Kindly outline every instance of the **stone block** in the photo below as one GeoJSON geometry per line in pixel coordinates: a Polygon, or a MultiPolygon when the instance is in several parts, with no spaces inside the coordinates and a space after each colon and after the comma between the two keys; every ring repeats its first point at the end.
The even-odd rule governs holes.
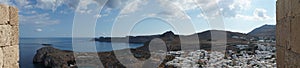
{"type": "Polygon", "coordinates": [[[300,4],[300,0],[288,0],[291,2],[291,6],[289,7],[291,7],[292,15],[299,15],[300,13],[300,9],[299,8],[300,4]]]}
{"type": "Polygon", "coordinates": [[[299,68],[300,66],[299,67],[300,64],[300,63],[299,63],[300,59],[297,58],[300,58],[300,54],[289,50],[286,50],[285,53],[285,58],[284,56],[285,60],[284,63],[285,61],[285,68],[299,68]]]}
{"type": "Polygon", "coordinates": [[[290,43],[291,47],[291,50],[297,53],[300,53],[300,44],[299,46],[300,42],[300,26],[299,28],[300,22],[300,16],[297,16],[293,18],[291,22],[291,29],[290,27],[291,31],[291,45],[290,43]]]}
{"type": "Polygon", "coordinates": [[[282,31],[281,30],[282,34],[282,38],[281,36],[282,41],[281,39],[282,43],[282,46],[285,46],[285,48],[290,49],[291,48],[290,43],[291,31],[290,26],[291,28],[291,21],[290,17],[286,17],[282,25],[282,29],[281,27],[282,31]]]}
{"type": "Polygon", "coordinates": [[[12,30],[11,28],[12,32],[11,30],[12,33],[10,39],[11,37],[11,45],[19,45],[19,27],[17,26],[12,26],[12,30]]]}
{"type": "Polygon", "coordinates": [[[292,4],[291,6],[292,2],[291,4],[292,1],[291,0],[289,1],[285,1],[285,4],[283,8],[287,16],[292,16],[292,4]]]}
{"type": "Polygon", "coordinates": [[[11,30],[12,32],[11,27],[10,25],[0,25],[0,46],[7,46],[11,45],[11,37],[10,39],[11,35],[11,30]]]}
{"type": "Polygon", "coordinates": [[[283,26],[281,25],[285,24],[283,22],[285,21],[281,20],[277,20],[276,31],[276,41],[277,39],[276,44],[278,46],[283,46],[283,45],[282,42],[283,44],[282,38],[283,40],[282,36],[283,36],[281,31],[282,31],[283,26]]]}
{"type": "Polygon", "coordinates": [[[284,13],[285,15],[284,11],[283,7],[285,7],[281,5],[284,5],[284,1],[280,0],[278,0],[276,6],[277,6],[276,9],[276,16],[277,20],[280,20],[285,17],[284,13]]]}
{"type": "Polygon", "coordinates": [[[13,7],[10,6],[9,9],[9,24],[13,26],[18,26],[19,24],[18,10],[17,8],[13,7]]]}
{"type": "Polygon", "coordinates": [[[285,48],[280,46],[276,46],[277,52],[276,53],[277,67],[280,68],[284,68],[285,67],[284,62],[285,64],[284,60],[285,62],[285,51],[286,49],[285,48]]]}
{"type": "Polygon", "coordinates": [[[8,23],[9,19],[9,9],[8,11],[9,7],[10,6],[2,5],[0,3],[0,25],[3,25],[8,23]]]}
{"type": "Polygon", "coordinates": [[[14,46],[9,46],[3,47],[3,53],[5,58],[3,59],[4,61],[3,68],[19,68],[19,62],[18,64],[19,58],[19,46],[17,45],[12,45],[14,46]]]}
{"type": "Polygon", "coordinates": [[[4,60],[4,57],[3,50],[4,49],[0,48],[0,68],[3,68],[4,61],[3,63],[4,60]]]}
{"type": "Polygon", "coordinates": [[[282,46],[286,48],[290,48],[289,44],[290,42],[290,31],[291,23],[290,25],[291,19],[288,18],[290,17],[286,17],[286,18],[281,19],[283,20],[278,20],[277,25],[277,32],[276,30],[277,34],[276,36],[277,36],[276,40],[278,41],[277,44],[277,45],[282,46]]]}

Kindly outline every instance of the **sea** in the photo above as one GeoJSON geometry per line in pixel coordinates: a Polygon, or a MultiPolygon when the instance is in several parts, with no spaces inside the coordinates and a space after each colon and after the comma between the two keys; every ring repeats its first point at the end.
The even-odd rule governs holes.
{"type": "Polygon", "coordinates": [[[19,62],[20,68],[40,68],[42,67],[38,65],[34,65],[33,62],[34,55],[35,55],[37,50],[45,46],[41,44],[51,44],[52,47],[57,48],[61,50],[64,50],[77,51],[75,50],[72,49],[76,49],[78,50],[79,47],[94,47],[90,49],[88,49],[84,49],[82,50],[87,50],[87,52],[90,50],[92,51],[91,52],[97,51],[98,52],[103,52],[117,50],[129,48],[135,48],[143,46],[143,44],[133,43],[124,43],[120,42],[116,43],[112,43],[115,45],[113,47],[111,42],[98,42],[92,41],[92,38],[76,38],[76,39],[72,44],[72,38],[20,38],[20,47],[19,45],[20,53],[20,60],[19,62]],[[76,45],[76,48],[73,46],[76,45]],[[127,46],[125,45],[129,45],[129,47],[127,46]],[[89,44],[92,43],[94,44],[89,44]],[[79,44],[81,45],[78,45],[79,44]]]}

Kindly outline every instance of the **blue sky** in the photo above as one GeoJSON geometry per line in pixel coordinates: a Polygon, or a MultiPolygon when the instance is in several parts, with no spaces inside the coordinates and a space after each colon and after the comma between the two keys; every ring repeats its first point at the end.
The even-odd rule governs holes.
{"type": "MultiPolygon", "coordinates": [[[[15,6],[19,8],[20,22],[20,37],[72,37],[72,30],[74,15],[77,13],[89,13],[92,11],[90,7],[101,4],[99,0],[1,0],[0,3],[15,6]],[[76,9],[79,5],[81,9],[76,9]]],[[[161,14],[163,15],[170,14],[170,16],[165,16],[171,18],[177,14],[176,13],[180,11],[184,11],[187,16],[188,20],[193,24],[196,31],[192,32],[182,33],[185,34],[189,34],[197,32],[201,32],[207,30],[214,29],[209,27],[209,23],[207,21],[207,16],[203,15],[201,8],[197,7],[196,3],[192,0],[168,0],[168,4],[171,4],[171,7],[165,6],[155,8],[156,5],[164,5],[164,3],[160,3],[160,1],[154,2],[147,2],[147,0],[132,1],[130,0],[110,0],[104,4],[104,7],[99,14],[93,15],[98,19],[96,23],[95,33],[96,37],[103,36],[111,36],[111,32],[114,24],[117,17],[121,17],[123,13],[124,14],[129,13],[127,14],[140,15],[152,11],[168,11],[169,13],[161,14]],[[178,10],[171,10],[175,7],[178,10]],[[175,15],[171,15],[170,13],[175,13],[175,15]]],[[[219,9],[223,15],[223,19],[225,26],[225,30],[244,33],[247,33],[256,28],[265,24],[269,24],[276,25],[276,17],[275,13],[276,7],[276,0],[215,0],[217,2],[209,2],[214,0],[208,0],[198,3],[203,4],[208,6],[213,5],[218,5],[219,9]]],[[[149,18],[141,21],[133,27],[129,35],[143,35],[160,34],[164,32],[169,30],[176,31],[173,27],[164,21],[157,19],[153,18],[149,18]]],[[[120,36],[125,36],[129,34],[120,34],[120,36]]],[[[124,22],[132,20],[128,18],[124,22]]]]}

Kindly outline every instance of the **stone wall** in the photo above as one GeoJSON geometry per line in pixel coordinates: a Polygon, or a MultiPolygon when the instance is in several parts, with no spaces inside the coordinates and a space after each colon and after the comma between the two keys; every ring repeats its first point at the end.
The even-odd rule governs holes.
{"type": "Polygon", "coordinates": [[[276,9],[277,25],[276,37],[277,41],[276,45],[277,51],[277,64],[278,68],[300,68],[300,0],[277,0],[276,9]]]}
{"type": "Polygon", "coordinates": [[[19,27],[18,18],[18,9],[14,7],[12,7],[5,5],[1,5],[0,3],[0,68],[19,68],[19,34],[19,30],[18,25],[19,27]]]}

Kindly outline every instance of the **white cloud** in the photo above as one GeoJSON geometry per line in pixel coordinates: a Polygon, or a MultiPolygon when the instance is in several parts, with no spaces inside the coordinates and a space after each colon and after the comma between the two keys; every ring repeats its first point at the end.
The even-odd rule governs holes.
{"type": "Polygon", "coordinates": [[[273,18],[267,15],[267,10],[259,8],[256,8],[253,13],[253,15],[247,15],[237,14],[235,18],[238,19],[242,19],[250,21],[266,21],[273,20],[273,18]]]}
{"type": "Polygon", "coordinates": [[[149,1],[141,0],[136,0],[138,1],[133,1],[133,2],[128,4],[128,5],[125,6],[129,7],[131,8],[125,8],[121,11],[123,11],[123,14],[132,13],[136,11],[138,11],[136,10],[143,7],[139,7],[142,5],[147,3],[149,1]]]}
{"type": "Polygon", "coordinates": [[[95,5],[99,5],[103,3],[99,3],[104,1],[99,0],[37,0],[37,5],[36,3],[35,7],[38,8],[46,10],[50,10],[54,11],[58,10],[56,9],[64,5],[66,5],[68,8],[69,9],[75,10],[76,12],[85,13],[89,13],[93,10],[92,9],[88,9],[89,6],[94,4],[95,5]]]}
{"type": "MultiPolygon", "coordinates": [[[[209,16],[205,16],[207,17],[213,17],[214,15],[218,15],[222,13],[224,17],[235,17],[235,16],[243,11],[248,10],[250,7],[251,9],[251,2],[253,1],[249,0],[170,0],[172,3],[181,9],[185,11],[192,10],[194,10],[196,8],[201,8],[202,10],[206,10],[206,15],[211,15],[209,16]],[[220,12],[212,12],[210,11],[215,11],[217,10],[220,12]],[[213,7],[217,5],[219,7],[213,7]],[[200,6],[202,7],[198,7],[198,5],[200,6]]],[[[198,16],[203,16],[205,15],[199,15],[202,14],[201,12],[198,16]]]]}
{"type": "Polygon", "coordinates": [[[251,6],[251,0],[221,0],[217,3],[219,3],[219,8],[220,6],[221,12],[222,12],[224,17],[234,17],[238,14],[245,10],[249,9],[251,6]]]}
{"type": "Polygon", "coordinates": [[[80,0],[77,8],[76,11],[82,13],[88,13],[93,12],[91,11],[96,9],[89,9],[88,6],[92,4],[99,4],[95,2],[97,1],[91,0],[80,0]]]}
{"type": "Polygon", "coordinates": [[[42,14],[36,14],[27,16],[21,15],[19,15],[20,19],[20,24],[30,24],[39,26],[43,26],[57,24],[61,22],[59,20],[55,20],[51,19],[50,15],[48,13],[44,13],[42,14]]]}
{"type": "Polygon", "coordinates": [[[30,11],[24,11],[21,13],[28,14],[37,14],[38,12],[34,10],[30,11]]]}
{"type": "MultiPolygon", "coordinates": [[[[74,9],[78,6],[79,0],[71,0],[73,1],[67,0],[36,0],[37,2],[35,6],[36,7],[42,9],[55,11],[57,8],[62,6],[63,5],[67,5],[69,8],[74,9]]],[[[89,0],[82,0],[85,1],[91,1],[89,0]]]]}
{"type": "Polygon", "coordinates": [[[268,16],[267,15],[267,10],[258,8],[256,9],[255,10],[253,14],[255,17],[261,20],[268,19],[272,18],[268,16]]]}
{"type": "Polygon", "coordinates": [[[125,17],[129,15],[131,16],[133,15],[145,17],[156,17],[163,18],[167,21],[173,21],[175,19],[179,18],[185,21],[191,18],[183,12],[185,12],[183,8],[184,7],[178,7],[183,5],[178,4],[174,4],[173,5],[174,1],[160,0],[137,0],[132,2],[127,5],[122,9],[119,17],[121,18],[125,17]]]}
{"type": "Polygon", "coordinates": [[[25,6],[29,5],[30,2],[27,0],[16,0],[16,4],[20,6],[25,6]]]}
{"type": "Polygon", "coordinates": [[[189,10],[193,10],[193,9],[197,8],[197,6],[195,2],[193,1],[195,0],[169,0],[174,2],[173,3],[173,4],[180,8],[180,9],[185,11],[189,10]]]}
{"type": "Polygon", "coordinates": [[[98,14],[97,14],[93,17],[98,18],[102,17],[102,15],[98,14]]]}
{"type": "Polygon", "coordinates": [[[0,0],[0,4],[13,5],[12,1],[10,0],[0,0]]]}
{"type": "MultiPolygon", "coordinates": [[[[128,5],[128,0],[108,0],[107,4],[106,5],[110,8],[116,9],[120,9],[123,8],[127,3],[128,5]]],[[[134,1],[135,0],[133,0],[133,1],[134,1]]]]}
{"type": "Polygon", "coordinates": [[[202,13],[200,13],[201,14],[197,15],[198,18],[202,18],[207,19],[209,18],[202,13]]]}
{"type": "Polygon", "coordinates": [[[42,32],[43,30],[39,28],[34,31],[38,32],[42,32]]]}

